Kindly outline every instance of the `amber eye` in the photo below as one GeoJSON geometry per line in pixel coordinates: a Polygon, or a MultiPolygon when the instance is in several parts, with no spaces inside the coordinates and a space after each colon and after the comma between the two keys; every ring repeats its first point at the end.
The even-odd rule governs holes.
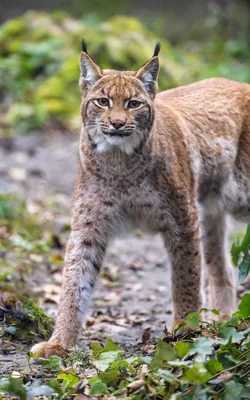
{"type": "Polygon", "coordinates": [[[134,109],[138,108],[141,104],[142,103],[136,100],[132,100],[128,102],[128,108],[133,109],[134,109]]]}
{"type": "Polygon", "coordinates": [[[109,100],[106,98],[99,98],[101,99],[97,99],[96,101],[98,105],[105,107],[109,105],[109,100]]]}

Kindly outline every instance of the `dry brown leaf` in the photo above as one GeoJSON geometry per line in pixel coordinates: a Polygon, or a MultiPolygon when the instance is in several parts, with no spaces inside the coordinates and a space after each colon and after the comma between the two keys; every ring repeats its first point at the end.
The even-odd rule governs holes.
{"type": "Polygon", "coordinates": [[[73,398],[76,400],[84,400],[97,399],[97,397],[90,397],[80,393],[78,394],[73,398]]]}
{"type": "Polygon", "coordinates": [[[91,326],[95,324],[96,323],[96,319],[95,318],[91,316],[87,316],[86,319],[86,326],[91,326]]]}
{"type": "Polygon", "coordinates": [[[138,325],[140,325],[144,322],[146,322],[148,318],[142,317],[137,316],[139,315],[132,315],[130,316],[129,317],[129,321],[132,325],[134,327],[138,325]]]}
{"type": "Polygon", "coordinates": [[[115,320],[117,325],[121,326],[125,326],[129,325],[130,321],[127,315],[126,317],[120,318],[118,318],[115,320]]]}
{"type": "Polygon", "coordinates": [[[223,372],[217,377],[224,383],[225,383],[231,380],[232,378],[233,380],[234,375],[231,373],[227,371],[223,372]]]}
{"type": "Polygon", "coordinates": [[[131,263],[129,267],[133,270],[139,270],[143,268],[145,264],[145,260],[143,259],[138,260],[134,261],[132,264],[131,263]]]}
{"type": "Polygon", "coordinates": [[[148,366],[147,364],[143,364],[141,367],[139,374],[137,375],[135,379],[137,380],[142,379],[143,379],[148,372],[148,366]]]}
{"type": "Polygon", "coordinates": [[[13,167],[8,170],[8,175],[13,179],[19,181],[24,181],[26,179],[27,175],[27,173],[25,169],[21,168],[13,167]]]}
{"type": "Polygon", "coordinates": [[[250,321],[243,321],[239,324],[238,329],[238,331],[240,331],[250,328],[250,321]]]}
{"type": "Polygon", "coordinates": [[[142,335],[142,343],[144,344],[148,342],[150,338],[151,334],[150,332],[151,328],[150,327],[146,329],[145,329],[142,335]]]}
{"type": "Polygon", "coordinates": [[[107,322],[112,324],[116,324],[116,320],[113,318],[109,316],[105,315],[99,315],[99,316],[95,318],[90,316],[87,317],[86,322],[87,326],[92,326],[92,325],[104,322],[107,322]]]}
{"type": "Polygon", "coordinates": [[[143,386],[146,383],[144,379],[141,379],[137,380],[131,383],[127,386],[128,391],[131,392],[136,390],[143,386]]]}
{"type": "Polygon", "coordinates": [[[147,387],[149,391],[149,392],[154,393],[156,393],[156,389],[151,386],[148,384],[147,383],[147,387]]]}
{"type": "Polygon", "coordinates": [[[150,345],[148,344],[144,346],[143,351],[144,351],[148,354],[150,354],[154,353],[155,349],[155,346],[154,345],[150,345]]]}
{"type": "Polygon", "coordinates": [[[57,304],[59,304],[60,298],[60,293],[61,291],[60,286],[58,286],[54,284],[46,284],[42,286],[35,288],[35,290],[34,291],[38,293],[44,293],[43,296],[45,299],[46,300],[51,301],[57,304]]]}
{"type": "Polygon", "coordinates": [[[106,301],[111,301],[120,299],[121,295],[122,295],[122,291],[120,290],[116,290],[118,291],[113,291],[107,294],[104,298],[106,301]]]}
{"type": "Polygon", "coordinates": [[[140,283],[130,284],[132,283],[127,283],[126,285],[125,283],[125,288],[132,291],[132,292],[136,292],[142,289],[142,284],[140,283]]]}
{"type": "Polygon", "coordinates": [[[43,261],[43,257],[41,255],[35,254],[33,254],[33,253],[29,255],[29,259],[34,262],[39,263],[41,263],[43,261]]]}

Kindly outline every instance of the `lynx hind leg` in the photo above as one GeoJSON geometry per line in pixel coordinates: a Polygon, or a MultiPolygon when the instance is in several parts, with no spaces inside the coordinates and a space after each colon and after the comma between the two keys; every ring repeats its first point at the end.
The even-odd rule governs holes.
{"type": "Polygon", "coordinates": [[[171,234],[167,231],[163,236],[170,258],[172,270],[172,291],[174,314],[173,329],[191,313],[198,311],[202,307],[201,284],[201,269],[202,263],[201,244],[201,240],[198,219],[198,210],[194,207],[192,208],[196,209],[189,214],[185,211],[184,215],[182,214],[178,222],[177,220],[178,226],[173,229],[171,234]],[[185,221],[185,225],[183,225],[183,221],[185,221]]]}
{"type": "Polygon", "coordinates": [[[236,305],[236,296],[235,273],[230,258],[230,252],[228,248],[227,227],[227,220],[226,215],[223,213],[219,215],[205,215],[203,223],[203,241],[204,255],[206,266],[206,282],[208,286],[206,289],[208,296],[208,308],[216,308],[220,313],[219,319],[223,320],[227,318],[235,311],[236,305]]]}
{"type": "Polygon", "coordinates": [[[238,147],[238,152],[234,167],[226,185],[223,188],[222,194],[224,206],[227,213],[231,214],[236,220],[247,223],[250,223],[250,117],[249,122],[247,127],[245,131],[241,134],[238,147]]]}

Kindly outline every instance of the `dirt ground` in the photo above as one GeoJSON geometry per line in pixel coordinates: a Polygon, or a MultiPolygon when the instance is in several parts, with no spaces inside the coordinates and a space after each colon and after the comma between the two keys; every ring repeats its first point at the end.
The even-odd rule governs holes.
{"type": "MultiPolygon", "coordinates": [[[[160,236],[145,235],[138,232],[132,232],[125,237],[116,239],[111,243],[103,266],[101,278],[98,282],[87,322],[87,329],[82,335],[79,345],[84,346],[92,340],[104,341],[106,337],[110,337],[128,350],[133,349],[143,340],[142,336],[145,331],[150,332],[151,338],[163,336],[164,327],[171,325],[172,313],[170,271],[167,260],[167,256],[160,236]]],[[[34,134],[19,137],[12,141],[0,141],[0,193],[17,193],[34,202],[42,201],[49,205],[53,205],[54,212],[49,209],[56,231],[60,233],[62,225],[70,221],[70,211],[73,187],[77,167],[78,151],[78,135],[54,133],[52,135],[34,134]]],[[[51,316],[55,316],[58,303],[61,280],[61,267],[45,264],[37,260],[36,269],[26,278],[33,292],[39,295],[41,303],[51,316]]],[[[14,343],[7,348],[2,348],[0,354],[0,373],[5,374],[10,372],[28,368],[28,362],[26,358],[27,348],[14,343]]],[[[68,233],[63,235],[62,243],[64,248],[68,233]]],[[[240,286],[239,295],[244,290],[240,286]]]]}

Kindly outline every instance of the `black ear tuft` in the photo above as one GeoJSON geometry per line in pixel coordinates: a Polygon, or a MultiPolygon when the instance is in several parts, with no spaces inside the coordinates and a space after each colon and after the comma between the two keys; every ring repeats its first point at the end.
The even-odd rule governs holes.
{"type": "Polygon", "coordinates": [[[159,41],[158,44],[157,42],[154,50],[154,52],[153,57],[158,56],[158,55],[160,51],[161,45],[159,41]]]}
{"type": "Polygon", "coordinates": [[[87,51],[87,44],[85,40],[83,38],[81,42],[82,51],[88,54],[87,51]]]}

